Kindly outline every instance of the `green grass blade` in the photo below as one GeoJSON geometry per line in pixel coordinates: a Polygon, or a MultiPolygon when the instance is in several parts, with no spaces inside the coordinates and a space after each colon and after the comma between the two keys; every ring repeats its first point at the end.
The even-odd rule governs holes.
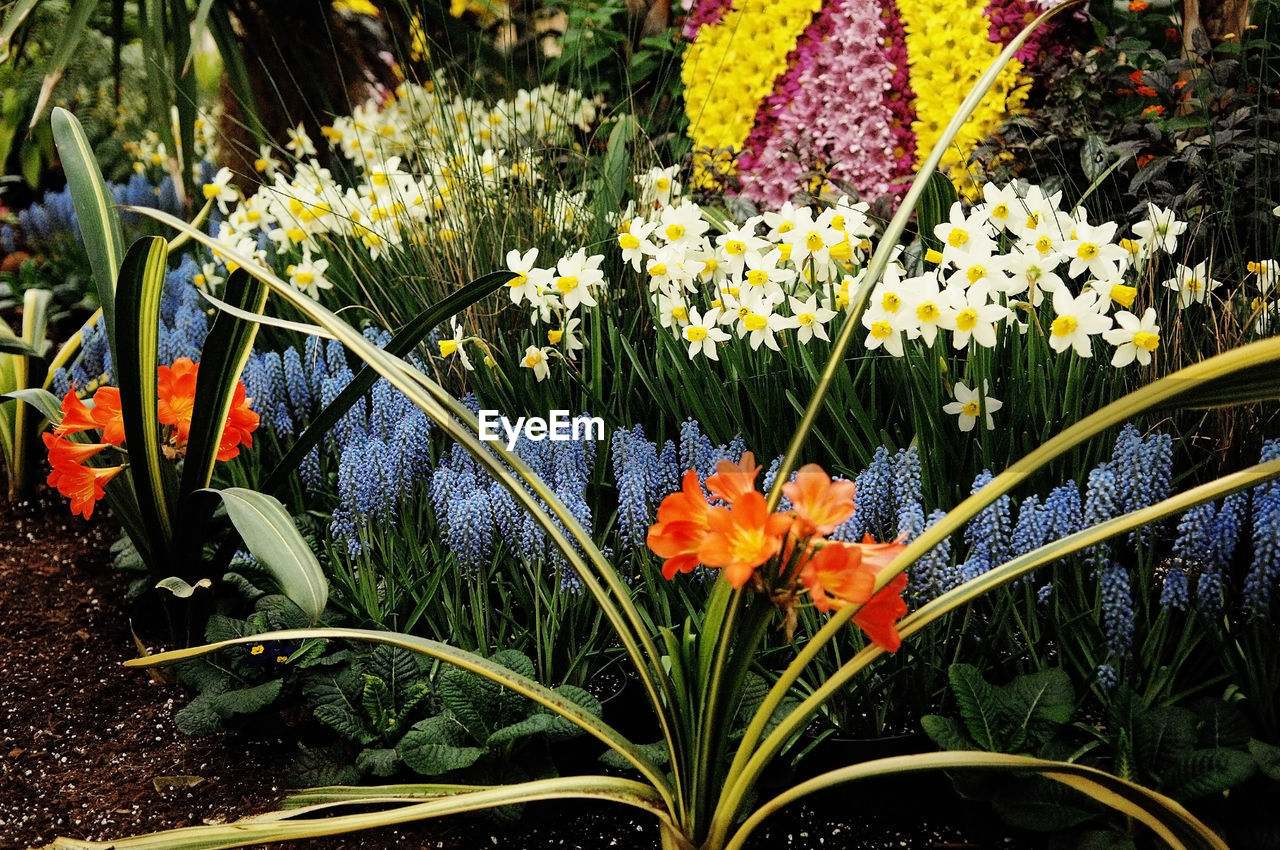
{"type": "Polygon", "coordinates": [[[51,117],[54,140],[67,180],[73,205],[94,278],[114,363],[116,358],[115,313],[115,293],[116,279],[125,253],[120,223],[113,198],[103,178],[92,149],[79,122],[70,112],[58,107],[53,110],[51,117]]]}
{"type": "Polygon", "coordinates": [[[278,500],[268,495],[244,488],[228,488],[221,490],[206,491],[218,494],[225,504],[228,516],[249,550],[274,578],[282,593],[308,615],[312,623],[318,622],[327,604],[328,583],[323,570],[310,548],[298,533],[291,517],[278,500]]]}
{"type": "Polygon", "coordinates": [[[89,19],[97,4],[97,0],[76,0],[67,16],[65,25],[58,35],[57,46],[45,67],[44,78],[37,103],[29,123],[28,130],[33,129],[39,122],[51,98],[53,91],[84,36],[89,19]]]}
{"type": "MultiPolygon", "coordinates": [[[[161,293],[167,268],[167,244],[161,237],[145,237],[135,242],[125,256],[118,280],[116,329],[120,343],[115,362],[126,441],[130,460],[129,471],[137,498],[140,519],[158,556],[165,560],[173,540],[173,527],[169,489],[165,476],[172,476],[171,465],[162,459],[157,412],[157,356],[161,293]]],[[[153,563],[147,566],[156,571],[161,565],[153,563]]]]}
{"type": "MultiPolygon", "coordinates": [[[[14,357],[12,366],[15,388],[26,388],[44,383],[48,367],[43,358],[46,341],[48,310],[53,295],[50,291],[33,287],[24,294],[22,340],[33,353],[14,357]]],[[[27,495],[33,484],[36,467],[32,463],[34,445],[38,442],[36,428],[39,420],[32,418],[26,405],[18,405],[14,410],[9,475],[11,497],[27,495]]]]}
{"type": "MultiPolygon", "coordinates": [[[[197,381],[193,412],[179,494],[180,500],[186,494],[209,486],[225,424],[241,374],[250,355],[258,327],[257,323],[220,312],[215,318],[205,341],[197,381]]],[[[228,300],[239,308],[256,313],[264,308],[267,297],[267,288],[240,269],[236,269],[227,279],[225,291],[228,300]]]]}
{"type": "MultiPolygon", "coordinates": [[[[262,491],[273,492],[286,483],[288,474],[298,466],[309,451],[316,446],[355,402],[370,390],[380,376],[374,369],[365,364],[352,380],[300,435],[285,455],[262,483],[262,491]]],[[[504,271],[491,273],[472,281],[439,302],[428,307],[397,332],[385,347],[384,351],[401,358],[412,351],[433,328],[497,291],[514,276],[504,271]]]]}
{"type": "Polygon", "coordinates": [[[35,407],[43,417],[54,422],[61,421],[61,400],[44,389],[36,388],[25,388],[11,391],[5,394],[4,397],[22,401],[35,407]]]}
{"type": "Polygon", "coordinates": [[[17,30],[41,0],[19,0],[13,5],[0,30],[0,63],[6,60],[10,40],[17,30]]]}
{"type": "Polygon", "coordinates": [[[869,761],[825,773],[791,788],[759,807],[742,825],[725,846],[725,850],[740,850],[751,833],[766,818],[783,807],[805,796],[840,784],[869,778],[933,770],[971,770],[1030,771],[1068,785],[1108,807],[1148,826],[1173,850],[1228,850],[1225,843],[1177,802],[1156,792],[1090,767],[1071,763],[1045,760],[1026,756],[995,753],[951,751],[891,757],[869,761]]]}
{"type": "Polygon", "coordinates": [[[660,790],[666,783],[661,771],[630,742],[610,726],[575,703],[533,680],[478,655],[434,640],[389,632],[357,629],[317,628],[269,632],[191,648],[175,650],[125,661],[127,667],[150,667],[169,664],[201,656],[229,646],[257,643],[264,640],[297,641],[317,639],[354,640],[395,646],[455,665],[527,697],[576,725],[621,755],[660,790]]]}
{"type": "Polygon", "coordinates": [[[310,812],[306,810],[290,811],[287,818],[276,814],[243,819],[234,823],[183,828],[104,843],[59,839],[51,846],[66,850],[95,848],[117,850],[213,850],[340,834],[509,805],[547,800],[584,799],[606,800],[632,806],[651,813],[664,823],[671,822],[651,788],[634,781],[615,777],[595,776],[573,776],[538,780],[468,792],[408,805],[395,805],[405,801],[395,800],[387,810],[323,818],[288,820],[310,812]]]}
{"type": "Polygon", "coordinates": [[[4,333],[0,333],[0,353],[17,355],[22,356],[39,356],[39,353],[20,338],[4,333]]]}

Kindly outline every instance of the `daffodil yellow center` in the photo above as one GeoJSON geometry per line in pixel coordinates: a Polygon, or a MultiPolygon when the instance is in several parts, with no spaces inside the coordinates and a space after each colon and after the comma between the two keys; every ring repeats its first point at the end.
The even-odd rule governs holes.
{"type": "Polygon", "coordinates": [[[1083,260],[1088,261],[1093,259],[1098,255],[1099,251],[1097,244],[1089,242],[1083,242],[1078,246],[1077,253],[1077,257],[1083,260]]]}
{"type": "Polygon", "coordinates": [[[981,411],[979,402],[975,400],[971,400],[963,404],[962,410],[962,414],[972,418],[976,418],[980,415],[981,411]]]}
{"type": "Polygon", "coordinates": [[[790,222],[784,222],[779,225],[777,229],[777,233],[781,234],[789,232],[794,229],[794,224],[790,222]]]}
{"type": "Polygon", "coordinates": [[[978,315],[975,308],[969,307],[959,312],[956,317],[956,325],[957,329],[963,332],[970,332],[976,327],[978,319],[978,315]]]}
{"type": "Polygon", "coordinates": [[[654,277],[659,277],[667,275],[667,266],[663,263],[653,263],[648,270],[650,275],[654,277]]]}
{"type": "Polygon", "coordinates": [[[969,239],[968,233],[963,228],[952,228],[948,236],[948,244],[952,247],[959,248],[966,244],[969,239]]]}
{"type": "Polygon", "coordinates": [[[924,302],[917,307],[916,311],[916,315],[919,320],[923,322],[936,322],[941,315],[940,310],[936,304],[932,302],[924,302]]]}
{"type": "Polygon", "coordinates": [[[560,343],[564,335],[564,331],[559,329],[553,329],[548,331],[547,337],[550,344],[555,345],[560,343]]]}
{"type": "Polygon", "coordinates": [[[966,273],[966,277],[971,284],[980,280],[986,276],[986,271],[984,266],[980,265],[974,265],[969,267],[966,273]]]}
{"type": "Polygon", "coordinates": [[[805,242],[806,248],[810,251],[817,251],[824,247],[825,243],[821,235],[815,232],[812,232],[807,235],[805,242]]]}
{"type": "Polygon", "coordinates": [[[556,287],[560,292],[566,294],[578,287],[579,281],[576,276],[561,276],[557,278],[556,287]]]}
{"type": "Polygon", "coordinates": [[[880,320],[873,323],[870,329],[871,336],[877,339],[882,340],[888,338],[892,333],[892,326],[888,321],[880,320]]]}
{"type": "Polygon", "coordinates": [[[1048,235],[1042,235],[1037,240],[1035,244],[1037,250],[1042,254],[1048,253],[1053,248],[1053,241],[1048,235]]]}
{"type": "Polygon", "coordinates": [[[688,317],[688,310],[683,306],[676,306],[671,311],[671,315],[676,319],[682,321],[687,321],[688,317]]]}
{"type": "Polygon", "coordinates": [[[768,274],[765,270],[750,270],[747,275],[747,282],[753,286],[761,286],[768,282],[768,274]]]}
{"type": "Polygon", "coordinates": [[[665,231],[665,232],[669,241],[676,241],[682,238],[686,231],[686,228],[682,225],[677,223],[669,224],[665,231]]]}
{"type": "Polygon", "coordinates": [[[1005,203],[1001,202],[996,204],[992,209],[990,217],[1002,220],[1007,219],[1010,213],[1009,207],[1005,203]]]}
{"type": "Polygon", "coordinates": [[[1058,317],[1051,323],[1051,331],[1053,335],[1060,338],[1069,336],[1075,332],[1079,326],[1078,320],[1072,316],[1067,315],[1058,317]]]}
{"type": "Polygon", "coordinates": [[[459,344],[457,341],[451,339],[449,340],[441,340],[439,343],[439,348],[441,356],[446,357],[453,354],[457,351],[459,344]]]}
{"type": "Polygon", "coordinates": [[[707,330],[700,326],[691,326],[685,329],[685,335],[687,340],[693,342],[698,342],[707,338],[707,330]]]}
{"type": "Polygon", "coordinates": [[[811,326],[816,320],[814,314],[808,312],[799,314],[796,318],[798,323],[802,326],[811,326]]]}
{"type": "Polygon", "coordinates": [[[1149,332],[1139,331],[1133,335],[1133,343],[1138,347],[1150,352],[1154,352],[1159,346],[1160,339],[1158,334],[1149,332]]]}
{"type": "Polygon", "coordinates": [[[740,240],[732,239],[727,241],[724,246],[725,252],[731,256],[739,256],[745,253],[746,247],[745,243],[740,240]]]}
{"type": "Polygon", "coordinates": [[[620,247],[626,250],[633,250],[639,247],[640,243],[638,238],[629,233],[624,233],[619,236],[618,241],[620,247]]]}
{"type": "Polygon", "coordinates": [[[891,292],[887,292],[882,295],[881,307],[887,312],[897,312],[901,306],[901,298],[897,293],[891,292]]]}
{"type": "Polygon", "coordinates": [[[743,319],[745,327],[752,332],[764,330],[767,325],[767,319],[759,314],[749,313],[743,319]]]}
{"type": "Polygon", "coordinates": [[[1186,281],[1186,288],[1192,292],[1198,292],[1203,289],[1203,284],[1196,276],[1191,278],[1186,281]]]}
{"type": "Polygon", "coordinates": [[[221,191],[221,187],[211,183],[208,183],[203,185],[203,195],[206,200],[209,200],[217,197],[221,191]]]}
{"type": "Polygon", "coordinates": [[[787,243],[783,243],[778,246],[781,260],[786,261],[790,260],[793,248],[791,244],[787,243]]]}

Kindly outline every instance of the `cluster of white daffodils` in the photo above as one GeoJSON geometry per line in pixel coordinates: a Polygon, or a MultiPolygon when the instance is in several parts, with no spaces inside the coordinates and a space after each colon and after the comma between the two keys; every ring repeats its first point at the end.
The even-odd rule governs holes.
{"type": "MultiPolygon", "coordinates": [[[[122,146],[131,159],[134,172],[157,181],[170,171],[170,155],[167,146],[155,130],[146,130],[140,140],[124,142],[122,146]]],[[[217,136],[217,113],[197,117],[193,122],[195,154],[192,160],[193,174],[198,176],[200,163],[215,149],[217,136]]],[[[180,140],[177,108],[171,109],[171,130],[173,139],[180,140]]]]}
{"type": "MultiPolygon", "coordinates": [[[[867,240],[872,232],[865,204],[851,204],[843,200],[821,211],[791,205],[753,217],[740,224],[717,227],[702,208],[682,196],[675,168],[657,168],[637,177],[641,205],[622,216],[617,237],[623,260],[645,280],[657,324],[687,344],[688,356],[719,360],[718,347],[736,336],[753,348],[779,349],[779,334],[791,330],[802,345],[814,338],[829,340],[826,327],[847,304],[852,276],[870,246],[867,240]]],[[[549,332],[549,343],[562,346],[559,355],[571,360],[581,343],[572,332],[578,306],[596,306],[595,293],[606,285],[599,268],[604,255],[587,256],[580,250],[545,268],[536,266],[537,251],[509,253],[508,268],[517,274],[509,289],[513,303],[528,305],[534,323],[558,317],[562,328],[549,332]]],[[[550,346],[529,348],[523,364],[544,377],[546,360],[558,352],[550,346]]]]}
{"type": "MultiPolygon", "coordinates": [[[[574,129],[586,129],[596,116],[595,104],[574,91],[544,86],[489,107],[467,98],[444,96],[440,83],[428,86],[404,84],[389,103],[371,100],[323,130],[324,140],[312,140],[301,126],[290,132],[285,148],[294,165],[291,174],[272,149],[264,148],[256,164],[264,183],[254,195],[242,199],[229,169],[221,169],[203,189],[205,199],[215,201],[224,216],[216,239],[241,257],[253,257],[268,267],[282,267],[292,285],[313,296],[333,285],[326,277],[331,259],[324,256],[335,244],[361,252],[375,262],[410,245],[447,242],[465,234],[480,205],[501,205],[505,188],[515,182],[532,183],[538,179],[539,150],[569,142],[574,129]],[[331,145],[349,162],[354,184],[345,186],[315,160],[317,143],[331,145]]],[[[583,197],[558,190],[542,192],[544,226],[572,232],[584,222],[583,197]]],[[[204,278],[214,280],[217,269],[210,266],[204,278]]]]}

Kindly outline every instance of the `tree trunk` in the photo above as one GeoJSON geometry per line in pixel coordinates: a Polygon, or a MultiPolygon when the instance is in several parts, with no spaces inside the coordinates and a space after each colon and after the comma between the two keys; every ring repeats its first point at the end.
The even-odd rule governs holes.
{"type": "Polygon", "coordinates": [[[1198,53],[1195,47],[1196,32],[1202,33],[1209,46],[1216,46],[1231,37],[1240,38],[1248,24],[1252,5],[1251,0],[1183,0],[1183,40],[1184,50],[1191,55],[1198,53]]]}

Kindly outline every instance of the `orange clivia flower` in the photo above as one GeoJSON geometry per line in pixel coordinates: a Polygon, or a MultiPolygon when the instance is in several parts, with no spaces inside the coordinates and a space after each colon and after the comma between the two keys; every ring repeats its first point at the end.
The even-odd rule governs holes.
{"type": "Polygon", "coordinates": [[[188,358],[183,357],[176,360],[172,366],[163,366],[158,367],[157,384],[158,401],[157,418],[161,424],[174,426],[176,445],[183,446],[188,440],[194,403],[198,365],[188,358]]]}
{"type": "Polygon", "coordinates": [[[708,504],[696,472],[691,469],[684,474],[681,490],[664,498],[657,511],[657,521],[650,529],[647,536],[647,544],[654,553],[665,560],[662,574],[670,581],[677,572],[690,572],[699,565],[698,550],[709,530],[709,517],[712,512],[724,508],[714,508],[708,504]]]}
{"type": "Polygon", "coordinates": [[[252,448],[252,432],[258,427],[260,420],[259,414],[253,411],[250,405],[253,400],[246,397],[246,390],[243,382],[238,382],[235,389],[232,402],[220,441],[217,460],[226,461],[238,456],[240,444],[252,448]]]}
{"type": "Polygon", "coordinates": [[[1151,4],[1145,0],[1129,0],[1128,9],[1130,12],[1139,13],[1147,10],[1151,4]]]}
{"type": "Polygon", "coordinates": [[[51,434],[43,434],[42,438],[49,449],[52,470],[46,482],[65,497],[71,499],[71,512],[81,514],[86,520],[91,517],[96,502],[103,497],[106,483],[122,470],[123,466],[99,468],[82,465],[84,461],[106,448],[108,444],[78,444],[58,438],[51,434]]]}
{"type": "Polygon", "coordinates": [[[800,578],[809,590],[815,608],[822,612],[829,612],[851,603],[863,603],[870,599],[874,587],[876,570],[869,565],[864,565],[861,550],[858,546],[832,541],[820,547],[808,560],[801,571],[800,578]]]}
{"type": "Polygon", "coordinates": [[[93,418],[92,412],[77,395],[73,384],[64,397],[61,404],[62,414],[62,420],[54,429],[54,433],[59,437],[99,427],[93,418]]]}
{"type": "Polygon", "coordinates": [[[897,576],[878,593],[873,596],[854,616],[853,621],[875,643],[890,652],[896,652],[901,644],[901,638],[896,628],[897,621],[908,612],[907,606],[900,596],[907,586],[907,575],[903,573],[897,576]]]}
{"type": "Polygon", "coordinates": [[[46,432],[41,435],[42,439],[48,450],[50,465],[56,470],[83,465],[86,461],[95,456],[109,445],[105,443],[79,443],[64,439],[60,439],[53,433],[46,432]]]}
{"type": "Polygon", "coordinates": [[[707,488],[714,496],[727,503],[732,503],[739,497],[747,493],[755,492],[755,479],[760,471],[752,452],[744,452],[738,464],[724,459],[717,464],[717,472],[707,478],[707,488]]]}
{"type": "Polygon", "coordinates": [[[792,521],[786,514],[768,512],[765,496],[754,490],[737,495],[730,509],[715,510],[708,515],[709,530],[698,549],[697,558],[707,566],[723,568],[726,580],[735,588],[741,588],[750,578],[755,569],[781,551],[783,536],[787,533],[792,521]]]}
{"type": "Polygon", "coordinates": [[[833,481],[818,464],[807,464],[798,471],[794,480],[783,485],[783,492],[790,501],[796,514],[797,524],[795,531],[801,537],[830,534],[854,512],[855,482],[845,480],[833,481]]]}
{"type": "Polygon", "coordinates": [[[113,387],[102,387],[97,390],[93,397],[94,404],[92,415],[96,427],[101,430],[104,442],[118,446],[125,442],[125,432],[119,390],[113,387]]]}

